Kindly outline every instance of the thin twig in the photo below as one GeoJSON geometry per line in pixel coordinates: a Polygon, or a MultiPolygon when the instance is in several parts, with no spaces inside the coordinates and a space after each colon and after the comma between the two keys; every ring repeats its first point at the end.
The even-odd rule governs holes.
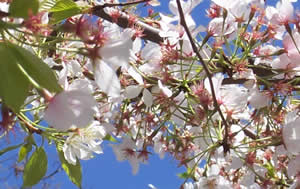
{"type": "Polygon", "coordinates": [[[196,45],[193,40],[193,38],[186,23],[182,7],[180,1],[181,0],[176,0],[178,8],[180,19],[180,24],[184,27],[185,31],[186,32],[193,50],[195,54],[196,54],[199,60],[199,61],[202,65],[209,81],[209,82],[211,89],[214,105],[218,112],[219,113],[224,125],[225,125],[225,133],[222,145],[223,145],[224,153],[227,153],[230,149],[230,147],[228,141],[228,131],[229,127],[225,118],[219,106],[217,101],[213,83],[212,79],[212,75],[210,71],[204,61],[200,54],[196,45]]]}
{"type": "Polygon", "coordinates": [[[40,129],[33,126],[28,122],[26,122],[28,121],[24,119],[21,115],[17,115],[18,119],[23,122],[29,131],[29,132],[34,133],[41,134],[43,131],[40,129]]]}
{"type": "Polygon", "coordinates": [[[50,178],[53,177],[53,176],[61,171],[62,171],[62,169],[60,165],[57,169],[48,175],[42,178],[42,180],[45,180],[50,178]]]}

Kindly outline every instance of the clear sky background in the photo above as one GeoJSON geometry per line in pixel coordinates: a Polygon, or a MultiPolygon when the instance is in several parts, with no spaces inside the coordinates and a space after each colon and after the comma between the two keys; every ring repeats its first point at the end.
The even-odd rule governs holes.
{"type": "MultiPolygon", "coordinates": [[[[147,165],[141,164],[139,171],[135,177],[132,173],[131,166],[127,161],[123,162],[118,162],[110,147],[106,141],[102,145],[104,154],[99,155],[95,155],[95,158],[87,161],[81,161],[83,177],[83,189],[149,189],[148,184],[152,184],[159,189],[170,189],[179,188],[183,181],[183,179],[178,178],[177,174],[184,172],[185,169],[177,166],[178,162],[173,159],[168,155],[162,160],[155,154],[150,157],[147,165]]],[[[22,184],[22,175],[14,176],[15,167],[22,166],[22,164],[13,165],[16,162],[18,150],[15,150],[0,157],[0,188],[19,188],[22,184]]],[[[50,184],[49,188],[75,189],[76,187],[68,178],[64,171],[61,171],[53,177],[46,180],[50,184]]],[[[209,7],[210,0],[204,0],[191,14],[198,25],[200,24],[206,26],[208,23],[208,19],[206,15],[205,9],[209,7]]],[[[54,145],[45,146],[48,157],[48,169],[47,176],[59,167],[59,162],[54,145]]],[[[0,150],[8,146],[21,143],[20,138],[24,138],[22,133],[16,129],[15,132],[6,137],[0,139],[0,150]]],[[[168,6],[169,0],[160,0],[162,6],[155,8],[155,10],[164,13],[169,14],[168,6]]],[[[42,182],[34,188],[42,188],[43,184],[42,182]]],[[[276,0],[270,0],[273,5],[276,0]]],[[[141,9],[141,15],[145,10],[146,9],[141,9]]],[[[36,141],[40,141],[38,137],[36,141]]]]}

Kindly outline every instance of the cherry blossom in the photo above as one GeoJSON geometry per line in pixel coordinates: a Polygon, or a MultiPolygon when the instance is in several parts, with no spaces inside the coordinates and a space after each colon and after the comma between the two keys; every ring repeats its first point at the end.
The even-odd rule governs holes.
{"type": "Polygon", "coordinates": [[[275,24],[285,24],[293,18],[294,9],[292,4],[291,1],[287,0],[282,0],[276,4],[276,8],[274,7],[268,7],[267,9],[270,13],[271,16],[268,17],[270,17],[270,21],[275,24]],[[269,9],[271,10],[268,10],[269,9]]]}
{"type": "Polygon", "coordinates": [[[113,144],[111,145],[116,156],[117,156],[117,160],[120,161],[128,160],[130,164],[132,167],[132,173],[136,175],[139,169],[139,163],[141,162],[145,163],[143,159],[138,156],[137,146],[135,142],[131,139],[129,138],[125,138],[121,144],[113,144]]]}
{"type": "Polygon", "coordinates": [[[100,146],[101,143],[106,134],[106,132],[103,126],[99,126],[97,122],[92,122],[91,125],[86,128],[82,128],[77,131],[79,133],[73,133],[67,138],[65,144],[64,142],[63,150],[65,159],[71,164],[76,165],[77,159],[87,160],[93,158],[93,153],[101,154],[103,152],[100,146]]]}
{"type": "MultiPolygon", "coordinates": [[[[228,116],[239,117],[240,113],[243,113],[245,108],[246,108],[248,98],[248,94],[246,89],[242,87],[235,85],[228,85],[224,87],[222,87],[222,82],[224,78],[224,76],[220,74],[218,74],[213,77],[214,87],[214,91],[215,91],[218,102],[221,106],[222,111],[224,111],[227,115],[228,116]]],[[[210,84],[209,86],[207,79],[205,82],[205,87],[209,90],[207,91],[211,92],[210,84]]]]}
{"type": "Polygon", "coordinates": [[[283,40],[283,46],[286,51],[287,51],[287,55],[290,59],[291,61],[296,62],[300,60],[299,45],[300,47],[300,34],[297,32],[293,32],[293,34],[292,34],[294,39],[289,35],[291,34],[286,34],[283,40]]]}
{"type": "Polygon", "coordinates": [[[64,91],[54,96],[51,100],[45,112],[44,118],[49,124],[51,126],[59,130],[64,131],[69,129],[73,126],[80,128],[83,128],[87,126],[92,122],[94,113],[95,113],[93,108],[96,104],[95,100],[90,94],[80,90],[72,90],[70,91],[64,91]]]}

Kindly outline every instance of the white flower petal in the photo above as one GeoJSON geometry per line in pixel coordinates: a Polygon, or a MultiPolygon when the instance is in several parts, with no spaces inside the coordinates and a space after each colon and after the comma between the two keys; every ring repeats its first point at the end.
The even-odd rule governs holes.
{"type": "Polygon", "coordinates": [[[67,89],[69,85],[67,78],[68,74],[68,67],[64,64],[66,63],[62,63],[63,69],[59,72],[58,79],[58,83],[63,86],[64,89],[67,89]]]}
{"type": "Polygon", "coordinates": [[[103,60],[109,64],[112,68],[116,70],[117,68],[126,64],[128,64],[130,56],[130,51],[133,47],[133,42],[131,38],[132,34],[129,30],[125,30],[122,34],[121,37],[104,45],[102,48],[100,48],[98,53],[103,60]]]}
{"type": "Polygon", "coordinates": [[[139,169],[139,162],[137,158],[131,158],[130,157],[129,162],[132,168],[132,174],[135,175],[136,175],[139,169]]]}
{"type": "MultiPolygon", "coordinates": [[[[213,85],[217,100],[220,99],[220,89],[222,85],[222,82],[224,78],[224,75],[222,73],[219,73],[215,74],[212,78],[213,85]]],[[[211,87],[208,79],[205,79],[205,80],[204,84],[206,89],[211,93],[209,94],[212,94],[211,87]]]]}
{"type": "Polygon", "coordinates": [[[101,61],[96,62],[94,74],[95,74],[95,80],[99,88],[105,93],[109,96],[114,97],[119,97],[120,95],[121,85],[120,87],[120,82],[114,70],[109,66],[108,66],[106,62],[99,60],[101,61]]]}
{"type": "Polygon", "coordinates": [[[144,89],[140,86],[136,85],[132,85],[127,87],[126,86],[125,93],[125,97],[129,99],[135,98],[140,94],[142,89],[144,89]]]}
{"type": "Polygon", "coordinates": [[[80,90],[85,91],[91,94],[93,93],[93,87],[90,82],[86,79],[77,79],[71,83],[68,88],[69,91],[74,90],[80,90]]]}
{"type": "Polygon", "coordinates": [[[127,70],[129,75],[134,79],[141,85],[143,85],[144,84],[142,76],[131,66],[130,66],[128,70],[127,70]]]}
{"type": "Polygon", "coordinates": [[[76,126],[80,128],[85,127],[92,122],[93,118],[94,112],[93,108],[96,104],[94,97],[87,93],[79,90],[74,90],[72,91],[64,91],[58,94],[54,97],[49,104],[45,112],[44,118],[50,125],[59,130],[63,131],[67,130],[72,126],[76,126]]]}
{"type": "Polygon", "coordinates": [[[257,109],[262,108],[269,105],[269,104],[271,100],[268,96],[258,91],[260,90],[257,89],[255,89],[251,91],[250,90],[251,94],[249,98],[249,101],[250,105],[257,109]]]}
{"type": "Polygon", "coordinates": [[[283,137],[283,141],[286,148],[289,152],[296,155],[300,154],[300,145],[299,147],[300,139],[300,126],[299,128],[300,123],[300,119],[298,116],[295,120],[283,125],[283,132],[282,130],[283,137]]]}
{"type": "Polygon", "coordinates": [[[73,165],[77,165],[76,164],[77,161],[74,153],[72,153],[71,148],[72,147],[70,147],[65,143],[63,147],[64,156],[65,158],[68,162],[69,163],[73,165]]]}
{"type": "Polygon", "coordinates": [[[163,85],[159,79],[158,84],[159,88],[161,89],[164,94],[168,97],[171,97],[172,95],[172,91],[166,87],[164,86],[163,85]]]}
{"type": "Polygon", "coordinates": [[[153,103],[153,97],[151,93],[150,94],[149,90],[145,89],[143,91],[143,97],[142,98],[144,102],[147,107],[151,107],[153,103]]]}

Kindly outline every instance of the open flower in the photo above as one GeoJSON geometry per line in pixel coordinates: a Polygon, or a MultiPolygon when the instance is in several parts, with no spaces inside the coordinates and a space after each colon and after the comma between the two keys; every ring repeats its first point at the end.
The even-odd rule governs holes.
{"type": "Polygon", "coordinates": [[[284,48],[287,53],[287,55],[290,59],[291,61],[296,62],[298,63],[300,60],[300,54],[298,50],[299,48],[300,50],[300,34],[297,32],[293,32],[293,34],[292,34],[295,41],[295,44],[293,41],[292,37],[288,34],[286,34],[283,40],[283,44],[284,48]]]}
{"type": "Polygon", "coordinates": [[[289,22],[293,17],[294,9],[292,4],[290,0],[281,0],[283,1],[278,1],[276,5],[276,8],[269,6],[268,6],[266,10],[267,12],[267,16],[273,24],[285,24],[289,22]]]}
{"type": "Polygon", "coordinates": [[[121,144],[117,144],[111,145],[116,156],[118,161],[121,161],[128,160],[130,164],[132,167],[132,172],[134,175],[138,172],[139,166],[139,162],[144,162],[144,159],[139,156],[138,153],[137,148],[138,148],[136,144],[133,140],[128,137],[126,138],[124,138],[122,143],[121,144]]]}
{"type": "Polygon", "coordinates": [[[81,129],[79,129],[78,133],[72,133],[67,139],[63,147],[63,150],[65,158],[70,164],[76,165],[77,159],[87,160],[93,158],[93,153],[101,154],[103,152],[100,146],[101,143],[106,134],[106,132],[103,127],[97,124],[97,122],[93,122],[89,127],[81,129]]]}
{"type": "Polygon", "coordinates": [[[83,128],[89,125],[93,121],[93,116],[95,112],[93,108],[96,104],[94,97],[87,92],[76,89],[78,90],[64,91],[54,96],[51,100],[45,112],[44,118],[48,123],[51,126],[58,130],[65,131],[74,126],[79,128],[83,128]]]}
{"type": "Polygon", "coordinates": [[[219,165],[212,165],[207,172],[207,177],[201,177],[197,183],[196,181],[193,185],[190,183],[185,184],[184,187],[186,189],[194,189],[198,188],[205,189],[212,189],[210,188],[219,189],[228,189],[232,188],[232,186],[224,177],[219,174],[220,170],[218,166],[219,165]]]}
{"type": "MultiPolygon", "coordinates": [[[[212,77],[212,78],[216,99],[220,105],[220,109],[228,116],[230,116],[233,118],[237,118],[244,115],[241,113],[245,112],[246,106],[247,108],[248,93],[246,89],[246,88],[234,84],[230,85],[227,85],[223,86],[222,83],[224,76],[219,73],[212,77]]],[[[209,83],[208,79],[206,79],[204,84],[207,90],[212,94],[211,87],[209,83]]]]}
{"type": "Polygon", "coordinates": [[[244,22],[248,20],[249,19],[250,11],[251,10],[248,2],[243,0],[229,0],[225,1],[221,0],[212,0],[212,2],[213,2],[219,6],[224,8],[230,13],[227,15],[233,16],[236,21],[240,22],[244,22]]]}

